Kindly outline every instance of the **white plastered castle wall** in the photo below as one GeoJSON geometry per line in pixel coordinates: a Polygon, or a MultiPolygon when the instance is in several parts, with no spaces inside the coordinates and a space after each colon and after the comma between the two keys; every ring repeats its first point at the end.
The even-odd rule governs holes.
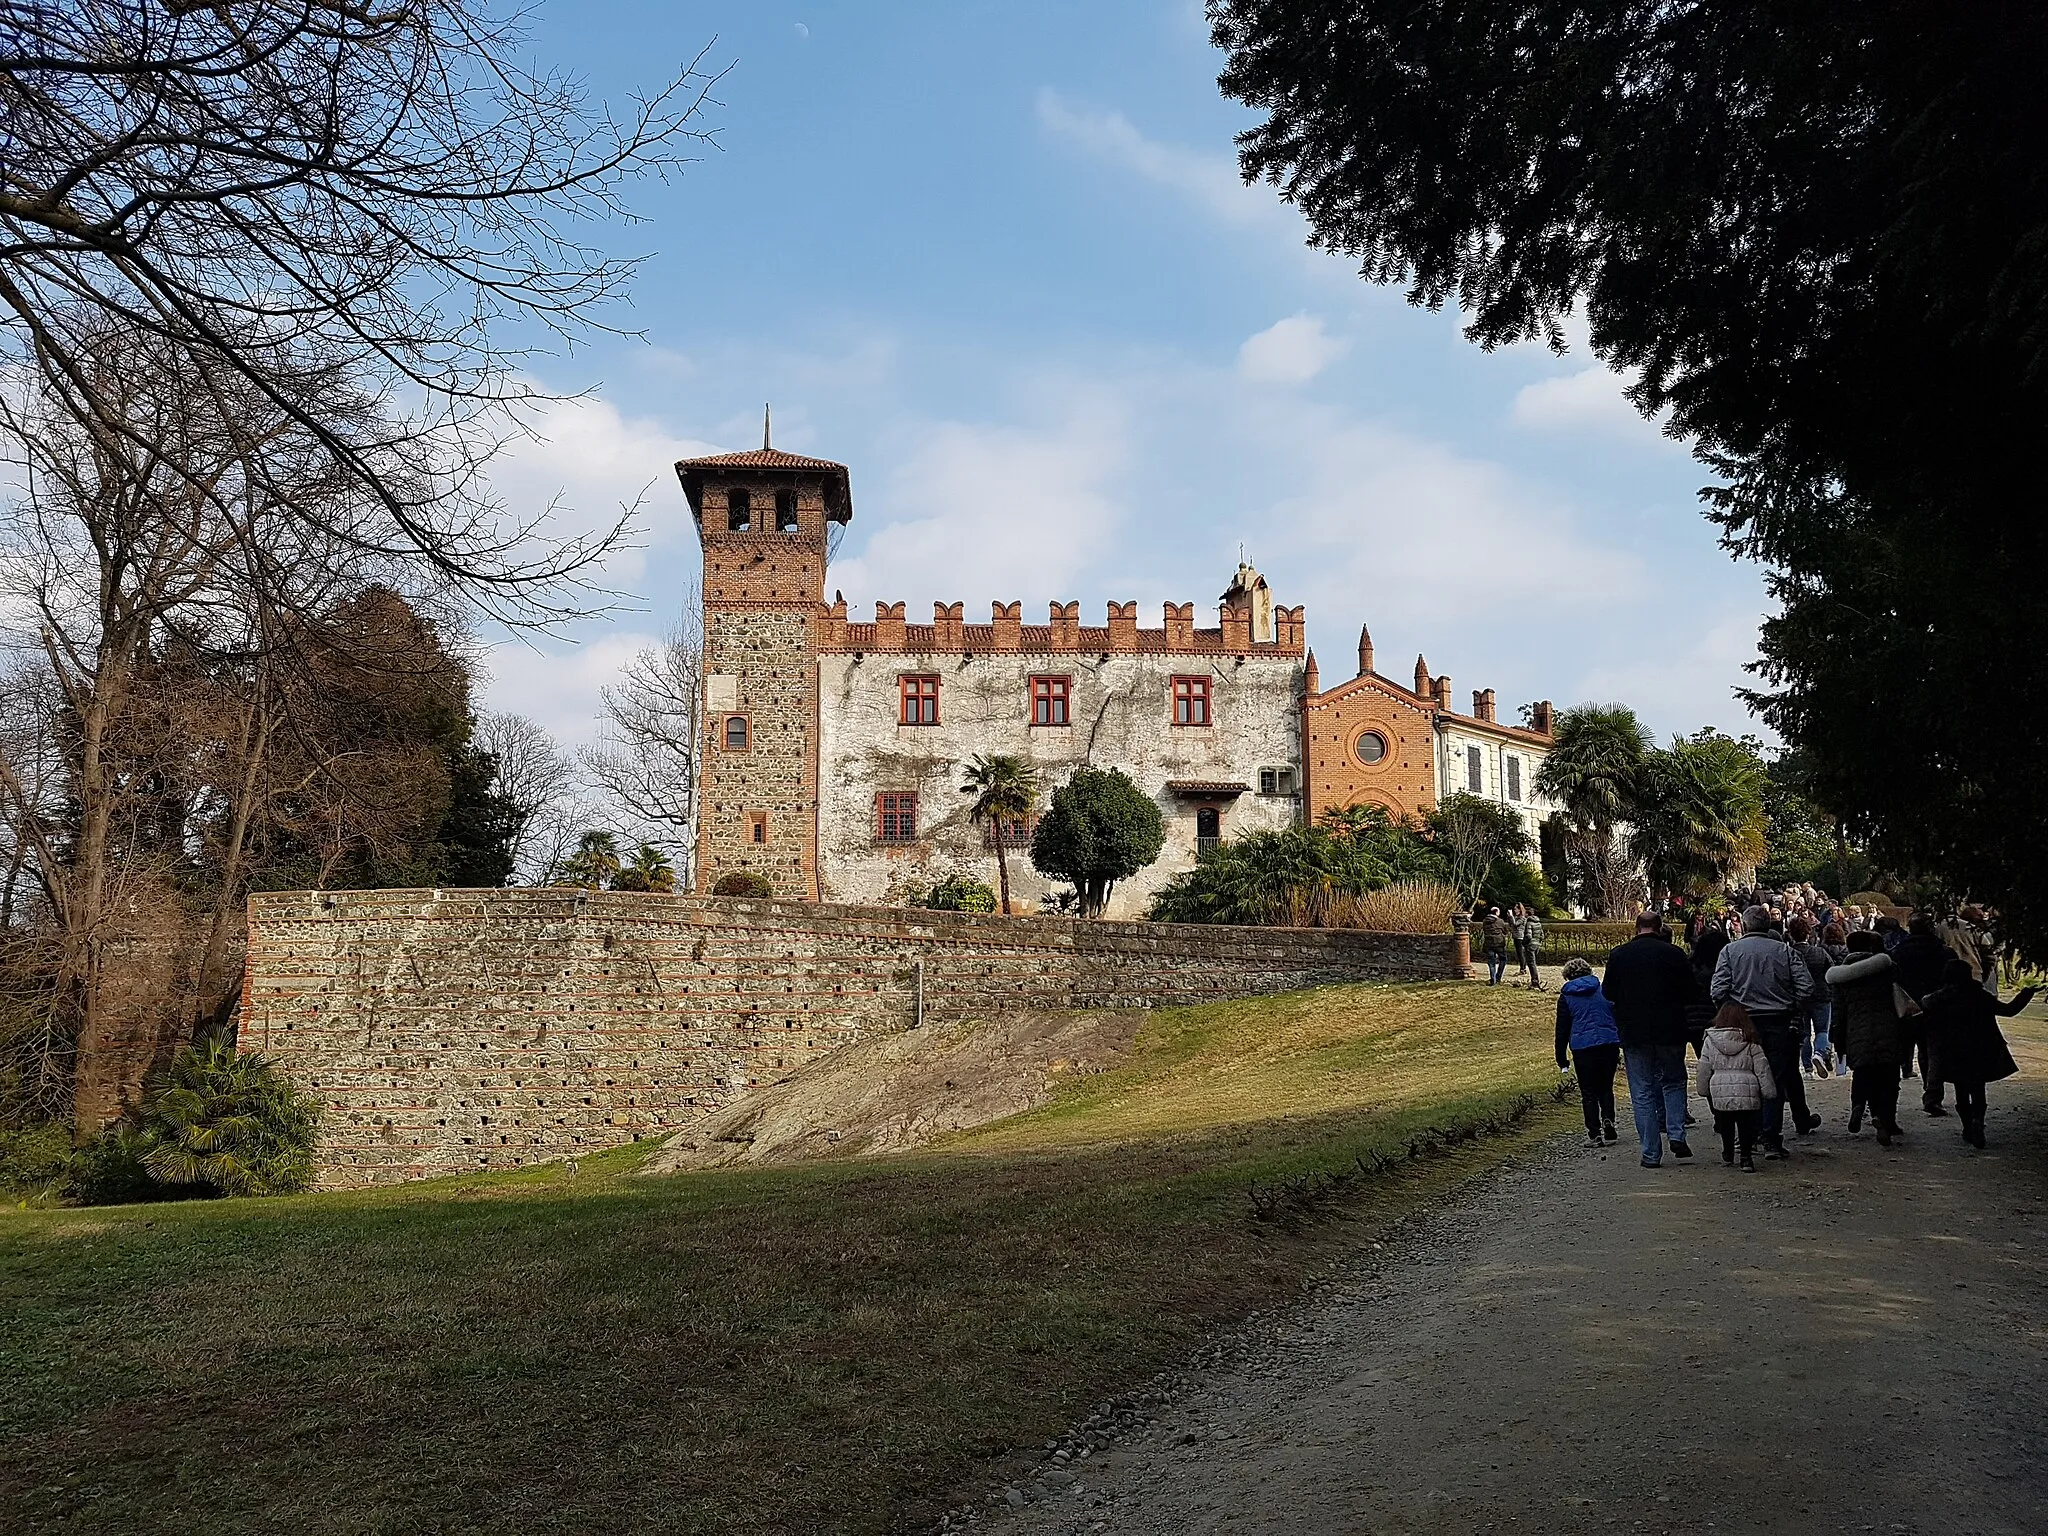
{"type": "MultiPolygon", "coordinates": [[[[1041,809],[1077,766],[1123,770],[1159,805],[1166,827],[1166,845],[1154,865],[1116,887],[1106,916],[1139,918],[1160,886],[1195,864],[1198,806],[1219,807],[1222,836],[1287,827],[1299,818],[1301,662],[1300,657],[1063,653],[826,654],[819,657],[820,763],[819,866],[824,900],[861,903],[892,902],[904,888],[961,873],[996,885],[995,860],[961,790],[966,762],[976,754],[1012,753],[1036,763],[1044,786],[1041,809]],[[913,844],[885,844],[878,837],[876,802],[879,793],[907,791],[918,795],[918,838],[913,844]],[[1070,726],[1031,725],[1031,679],[1038,674],[1071,677],[1070,726]],[[939,724],[901,726],[899,679],[907,673],[939,677],[939,724]],[[1212,725],[1172,726],[1172,679],[1190,674],[1211,678],[1212,725]],[[1248,784],[1241,796],[1196,800],[1166,789],[1169,783],[1200,781],[1248,784]],[[1290,769],[1295,794],[1260,794],[1260,769],[1290,769]]],[[[1026,848],[1009,858],[1013,902],[1047,903],[1056,885],[1033,870],[1026,848]]]]}
{"type": "Polygon", "coordinates": [[[1518,812],[1533,843],[1544,820],[1561,806],[1536,792],[1535,777],[1548,751],[1525,740],[1494,733],[1456,716],[1437,716],[1438,803],[1457,793],[1470,793],[1518,812]],[[1473,782],[1471,753],[1478,749],[1478,783],[1473,782]]]}

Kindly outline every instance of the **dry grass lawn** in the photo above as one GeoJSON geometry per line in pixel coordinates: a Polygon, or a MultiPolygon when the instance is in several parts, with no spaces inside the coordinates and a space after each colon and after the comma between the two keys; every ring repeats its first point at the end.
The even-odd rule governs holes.
{"type": "Polygon", "coordinates": [[[916,1524],[1115,1390],[1173,1361],[1206,1327],[1290,1296],[1338,1244],[1463,1179],[1566,1116],[1546,1107],[1516,1132],[1415,1162],[1361,1190],[1339,1219],[1288,1232],[1252,1219],[1245,1186],[1396,1149],[1422,1129],[1480,1122],[1552,1086],[1548,1001],[1503,987],[1353,987],[1163,1013],[1149,1024],[1130,1067],[1074,1083],[1046,1107],[895,1160],[635,1177],[639,1148],[583,1163],[358,1194],[98,1210],[0,1213],[0,1520],[7,1531],[357,1532],[882,1532],[916,1524]]]}

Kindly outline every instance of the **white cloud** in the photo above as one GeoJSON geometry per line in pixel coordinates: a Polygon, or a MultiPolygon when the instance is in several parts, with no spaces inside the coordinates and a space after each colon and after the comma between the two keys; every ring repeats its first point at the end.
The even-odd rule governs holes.
{"type": "Polygon", "coordinates": [[[1215,216],[1230,224],[1243,226],[1268,221],[1287,212],[1270,188],[1245,186],[1232,156],[1206,153],[1149,139],[1121,113],[1091,111],[1070,106],[1059,93],[1047,86],[1037,94],[1037,116],[1042,127],[1100,160],[1132,171],[1156,183],[1187,194],[1215,216]]]}
{"type": "Polygon", "coordinates": [[[884,492],[868,502],[888,508],[887,520],[870,536],[858,556],[835,563],[827,582],[846,591],[854,618],[867,618],[874,600],[906,601],[913,623],[929,617],[923,603],[939,600],[970,602],[969,619],[986,619],[986,603],[995,598],[1039,602],[1072,594],[1073,584],[1106,556],[1124,518],[1111,484],[1128,457],[1118,409],[1100,402],[1047,430],[943,422],[923,430],[910,456],[887,479],[884,492]]]}
{"type": "Polygon", "coordinates": [[[1754,686],[1758,679],[1744,669],[1757,659],[1759,628],[1769,604],[1758,574],[1754,605],[1733,608],[1694,620],[1683,633],[1657,631],[1657,643],[1620,650],[1586,668],[1576,680],[1576,701],[1620,700],[1629,704],[1663,737],[1711,724],[1734,735],[1751,729],[1767,735],[1734,694],[1737,687],[1754,686]]]}
{"type": "Polygon", "coordinates": [[[644,572],[644,550],[669,543],[681,533],[679,496],[663,494],[673,483],[673,464],[678,459],[720,450],[706,442],[677,435],[651,417],[627,417],[603,397],[590,396],[554,401],[532,422],[532,436],[514,440],[489,467],[489,480],[512,519],[523,522],[542,517],[549,537],[564,538],[609,530],[629,508],[638,507],[633,547],[617,551],[597,579],[632,586],[644,572]]]}
{"type": "Polygon", "coordinates": [[[1237,373],[1248,382],[1265,384],[1300,385],[1309,381],[1349,350],[1349,342],[1327,335],[1323,319],[1297,313],[1250,337],[1240,347],[1237,359],[1237,373]]]}
{"type": "Polygon", "coordinates": [[[483,691],[488,707],[495,712],[517,714],[535,720],[566,746],[585,745],[593,737],[601,687],[614,681],[627,663],[642,650],[660,644],[659,636],[636,630],[613,630],[599,635],[586,644],[566,647],[550,642],[535,646],[507,640],[492,648],[487,664],[490,675],[483,691]]]}
{"type": "Polygon", "coordinates": [[[1632,554],[1596,543],[1575,526],[1567,508],[1499,466],[1380,423],[1290,404],[1283,410],[1252,410],[1247,424],[1268,445],[1263,462],[1286,466],[1279,496],[1263,513],[1306,596],[1329,620],[1352,613],[1428,640],[1483,629],[1542,623],[1566,597],[1580,611],[1615,607],[1643,586],[1641,564],[1632,554]]]}
{"type": "Polygon", "coordinates": [[[1655,430],[1622,394],[1627,381],[1604,366],[1597,364],[1576,373],[1549,378],[1523,386],[1515,396],[1509,414],[1517,426],[1539,430],[1595,430],[1639,436],[1655,430]]]}

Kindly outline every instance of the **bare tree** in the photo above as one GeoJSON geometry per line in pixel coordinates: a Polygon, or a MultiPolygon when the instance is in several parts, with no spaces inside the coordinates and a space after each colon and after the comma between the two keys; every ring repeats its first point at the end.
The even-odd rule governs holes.
{"type": "Polygon", "coordinates": [[[524,884],[546,884],[556,878],[584,832],[591,827],[595,813],[584,798],[573,760],[544,728],[528,718],[513,714],[488,714],[479,721],[476,743],[495,758],[497,770],[496,788],[513,806],[519,822],[513,846],[517,878],[524,884]]]}
{"type": "MultiPolygon", "coordinates": [[[[629,178],[682,165],[713,82],[692,62],[618,116],[592,107],[571,80],[526,66],[517,14],[498,15],[490,0],[273,0],[190,4],[148,0],[0,0],[0,331],[40,380],[45,398],[95,432],[138,483],[163,466],[165,445],[107,384],[94,359],[107,334],[142,336],[224,403],[255,396],[304,437],[320,481],[351,486],[379,515],[343,532],[369,550],[414,558],[506,621],[540,622],[564,613],[563,585],[604,551],[610,536],[554,541],[544,512],[505,521],[478,474],[534,393],[502,331],[507,320],[573,338],[622,293],[634,263],[606,257],[575,230],[630,217],[620,195],[629,178]],[[380,409],[338,416],[319,408],[327,380],[359,380],[380,409]],[[393,409],[399,399],[420,402],[402,421],[393,409]]],[[[267,486],[271,501],[290,504],[299,488],[284,479],[267,486]]],[[[190,492],[212,495],[204,469],[192,468],[190,492]]]]}
{"type": "Polygon", "coordinates": [[[667,850],[676,863],[680,887],[688,890],[693,878],[699,741],[702,727],[702,615],[697,592],[689,590],[676,628],[662,645],[641,651],[624,668],[618,682],[602,689],[598,741],[578,756],[612,821],[630,843],[645,843],[667,850]]]}

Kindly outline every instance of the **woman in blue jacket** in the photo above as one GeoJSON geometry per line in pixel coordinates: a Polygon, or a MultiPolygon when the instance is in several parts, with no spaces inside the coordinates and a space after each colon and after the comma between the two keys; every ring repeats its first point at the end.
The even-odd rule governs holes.
{"type": "Polygon", "coordinates": [[[1560,1070],[1575,1069],[1590,1146],[1616,1142],[1614,1083],[1621,1047],[1613,1012],[1586,960],[1574,957],[1566,965],[1556,1013],[1556,1059],[1560,1070]]]}

